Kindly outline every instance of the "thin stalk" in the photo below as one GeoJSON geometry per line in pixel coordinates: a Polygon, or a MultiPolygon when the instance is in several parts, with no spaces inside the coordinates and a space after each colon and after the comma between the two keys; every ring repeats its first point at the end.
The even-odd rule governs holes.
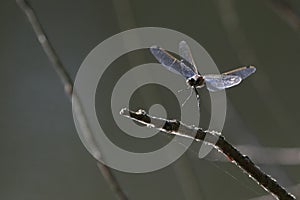
{"type": "Polygon", "coordinates": [[[144,124],[148,127],[156,128],[168,134],[181,136],[193,139],[197,141],[203,141],[212,146],[227,156],[231,162],[238,166],[241,169],[250,177],[254,180],[262,187],[267,191],[271,193],[275,198],[282,200],[292,200],[296,199],[295,196],[290,193],[283,187],[273,178],[269,175],[262,171],[259,167],[254,164],[248,156],[244,155],[239,151],[225,139],[225,137],[221,135],[221,133],[201,129],[194,126],[189,126],[177,120],[169,120],[148,115],[145,111],[141,110],[136,112],[123,108],[120,113],[122,115],[126,117],[134,120],[144,124]],[[165,125],[161,128],[161,124],[165,125]]]}
{"type": "MultiPolygon", "coordinates": [[[[82,108],[82,106],[78,97],[73,91],[73,81],[70,76],[56,52],[48,39],[34,11],[30,5],[26,0],[15,0],[27,17],[41,46],[46,54],[53,67],[60,79],[64,87],[66,93],[75,108],[76,117],[80,126],[81,130],[87,138],[89,142],[93,145],[96,152],[97,150],[98,160],[103,159],[101,154],[93,144],[93,138],[89,137],[92,135],[89,126],[88,122],[82,108]]],[[[122,189],[118,181],[113,174],[110,168],[103,164],[98,161],[97,165],[102,174],[114,193],[118,199],[122,200],[126,200],[128,199],[122,189]]]]}

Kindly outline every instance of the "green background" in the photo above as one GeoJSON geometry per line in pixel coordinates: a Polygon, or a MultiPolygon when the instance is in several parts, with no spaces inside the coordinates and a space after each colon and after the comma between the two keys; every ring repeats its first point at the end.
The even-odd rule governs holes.
{"type": "MultiPolygon", "coordinates": [[[[35,10],[51,42],[73,78],[86,55],[98,44],[113,35],[132,28],[152,26],[173,29],[188,35],[196,40],[207,50],[221,71],[229,70],[236,66],[252,64],[257,67],[257,72],[239,86],[227,91],[228,103],[227,117],[223,133],[229,141],[237,145],[255,145],[265,147],[298,147],[300,136],[297,128],[300,116],[299,74],[300,30],[292,27],[272,9],[268,1],[229,1],[225,0],[203,1],[180,1],[158,0],[147,1],[135,0],[97,0],[55,0],[41,1],[31,0],[31,4],[35,10]],[[233,2],[235,15],[233,18],[238,20],[238,32],[232,27],[226,29],[221,21],[232,15],[222,15],[220,5],[224,9],[233,2]]],[[[1,26],[0,39],[0,89],[1,93],[0,104],[0,199],[19,199],[116,199],[96,166],[96,162],[86,150],[80,140],[74,126],[71,105],[66,96],[58,78],[41,48],[25,16],[14,1],[2,0],[0,4],[0,22],[1,26]]],[[[175,163],[161,170],[144,174],[131,174],[113,171],[129,199],[248,199],[268,194],[232,164],[204,159],[198,160],[196,148],[189,151],[175,163]]],[[[258,164],[261,168],[273,176],[282,184],[287,187],[297,184],[300,180],[299,165],[258,164]]],[[[300,3],[295,0],[289,2],[300,11],[300,3]]]]}

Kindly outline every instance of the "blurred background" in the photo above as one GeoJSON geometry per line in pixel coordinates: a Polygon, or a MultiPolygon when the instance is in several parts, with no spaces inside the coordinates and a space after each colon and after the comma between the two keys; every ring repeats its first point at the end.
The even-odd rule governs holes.
{"type": "MultiPolygon", "coordinates": [[[[109,37],[122,31],[139,27],[162,27],[179,31],[193,38],[205,48],[214,60],[221,71],[229,70],[237,66],[253,64],[257,67],[257,72],[237,87],[227,91],[228,104],[226,121],[223,133],[226,138],[248,155],[265,171],[277,179],[279,183],[295,192],[299,191],[300,173],[299,169],[300,159],[298,122],[300,118],[299,89],[300,17],[300,2],[295,0],[279,1],[240,1],[228,0],[198,1],[194,0],[182,1],[158,0],[147,1],[133,0],[75,0],[59,0],[43,1],[31,0],[30,2],[53,45],[73,79],[83,60],[94,47],[109,37]]],[[[2,95],[0,99],[0,153],[1,157],[0,174],[0,199],[14,199],[116,199],[97,167],[94,158],[90,155],[81,142],[74,126],[71,105],[56,74],[39,44],[27,19],[15,2],[11,0],[2,0],[0,6],[0,21],[1,25],[0,40],[0,85],[2,95]]],[[[197,149],[188,151],[176,162],[161,170],[144,174],[131,174],[112,170],[129,199],[254,199],[268,194],[238,168],[217,154],[210,155],[205,159],[198,159],[197,149]]],[[[142,54],[156,62],[147,52],[137,52],[136,56],[142,54]]],[[[128,61],[126,65],[136,65],[128,61]]],[[[120,60],[113,64],[124,63],[120,60]]]]}

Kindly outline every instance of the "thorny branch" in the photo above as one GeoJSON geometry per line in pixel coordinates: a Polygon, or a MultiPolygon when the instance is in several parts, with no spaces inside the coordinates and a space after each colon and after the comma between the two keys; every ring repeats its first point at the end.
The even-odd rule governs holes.
{"type": "Polygon", "coordinates": [[[300,157],[299,159],[300,152],[300,148],[296,148],[296,147],[292,148],[266,147],[255,146],[249,145],[240,145],[236,147],[242,152],[244,152],[249,156],[257,163],[267,165],[300,165],[300,157]]]}
{"type": "MultiPolygon", "coordinates": [[[[300,184],[296,184],[298,185],[295,185],[291,187],[289,187],[289,190],[293,192],[296,196],[300,196],[300,184]]],[[[249,200],[272,200],[274,199],[272,195],[268,194],[270,195],[266,195],[254,198],[248,199],[249,200]]]]}
{"type": "Polygon", "coordinates": [[[234,147],[219,133],[212,131],[205,131],[200,128],[189,126],[177,120],[169,120],[148,115],[145,111],[141,110],[134,112],[127,109],[123,108],[120,113],[122,115],[146,125],[149,127],[156,128],[168,134],[177,135],[194,139],[197,141],[203,141],[207,143],[223,153],[235,164],[243,170],[247,174],[266,190],[272,194],[277,198],[281,200],[292,200],[296,198],[293,195],[287,192],[286,189],[279,185],[276,180],[269,175],[260,170],[259,167],[254,164],[248,156],[243,155],[234,147]]]}
{"type": "MultiPolygon", "coordinates": [[[[75,114],[79,125],[80,125],[81,131],[85,136],[85,138],[90,145],[92,149],[97,153],[92,155],[98,155],[96,159],[103,160],[101,153],[97,149],[94,144],[90,128],[80,102],[80,100],[73,89],[73,82],[70,76],[66,70],[60,59],[48,39],[38,19],[33,10],[29,4],[26,0],[16,0],[17,3],[26,15],[36,35],[39,42],[60,79],[65,88],[65,92],[68,96],[71,101],[72,101],[75,114]]],[[[99,162],[96,164],[107,182],[110,186],[115,194],[120,200],[124,200],[128,199],[125,194],[122,190],[117,180],[113,174],[110,168],[103,164],[99,162]]]]}

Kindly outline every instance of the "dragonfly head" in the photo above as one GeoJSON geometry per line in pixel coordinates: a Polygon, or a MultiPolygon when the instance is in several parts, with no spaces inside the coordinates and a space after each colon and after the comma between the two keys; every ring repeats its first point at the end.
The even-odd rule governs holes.
{"type": "Polygon", "coordinates": [[[187,81],[186,81],[188,85],[194,87],[199,87],[197,88],[204,86],[204,78],[200,75],[197,74],[187,79],[187,81]]]}

